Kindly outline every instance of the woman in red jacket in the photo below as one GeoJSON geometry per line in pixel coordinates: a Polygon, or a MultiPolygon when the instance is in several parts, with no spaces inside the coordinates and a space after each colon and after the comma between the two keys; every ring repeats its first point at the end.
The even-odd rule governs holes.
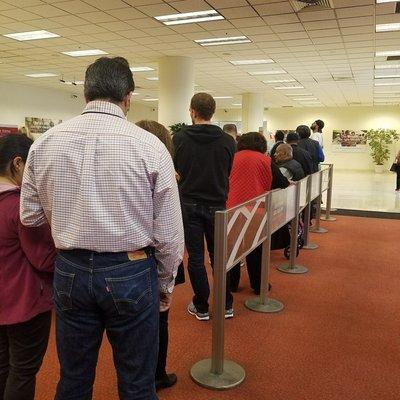
{"type": "MultiPolygon", "coordinates": [[[[237,152],[234,157],[233,164],[229,180],[229,191],[227,205],[227,209],[240,204],[271,190],[272,181],[271,158],[265,154],[267,149],[267,142],[263,135],[257,132],[251,132],[240,136],[238,141],[237,152]]],[[[251,287],[258,295],[260,291],[261,267],[261,260],[262,246],[260,245],[246,257],[246,261],[251,287]]],[[[240,280],[240,266],[237,265],[230,270],[230,282],[232,291],[236,291],[240,280]]]]}
{"type": "Polygon", "coordinates": [[[23,135],[9,135],[0,138],[0,278],[1,285],[0,294],[0,400],[33,400],[35,392],[35,377],[41,365],[47,346],[51,321],[52,297],[52,275],[54,267],[55,251],[49,227],[45,225],[37,228],[26,228],[21,224],[19,214],[20,190],[25,164],[32,141],[23,135]]]}

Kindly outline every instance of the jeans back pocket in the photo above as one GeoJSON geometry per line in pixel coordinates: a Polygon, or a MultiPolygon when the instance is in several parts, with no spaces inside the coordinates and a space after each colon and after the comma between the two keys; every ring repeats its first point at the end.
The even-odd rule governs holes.
{"type": "Polygon", "coordinates": [[[57,306],[63,311],[69,310],[73,308],[71,295],[74,282],[75,274],[62,271],[56,267],[54,275],[54,292],[55,302],[57,306]]]}
{"type": "Polygon", "coordinates": [[[153,304],[153,296],[151,282],[151,268],[148,268],[134,275],[120,277],[106,278],[105,279],[107,287],[111,294],[118,314],[122,315],[126,314],[131,315],[139,314],[153,304]]]}

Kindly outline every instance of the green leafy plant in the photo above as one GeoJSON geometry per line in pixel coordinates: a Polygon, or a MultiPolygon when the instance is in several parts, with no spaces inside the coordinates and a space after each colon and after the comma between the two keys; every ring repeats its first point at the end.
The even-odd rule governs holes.
{"type": "Polygon", "coordinates": [[[372,158],[375,165],[383,165],[388,159],[389,161],[390,153],[389,145],[393,143],[394,141],[399,139],[399,135],[396,130],[388,129],[370,129],[366,135],[366,139],[371,151],[370,153],[372,158]]]}
{"type": "Polygon", "coordinates": [[[170,126],[169,127],[172,135],[173,135],[178,132],[185,126],[187,125],[184,123],[177,123],[175,124],[174,124],[170,126]]]}

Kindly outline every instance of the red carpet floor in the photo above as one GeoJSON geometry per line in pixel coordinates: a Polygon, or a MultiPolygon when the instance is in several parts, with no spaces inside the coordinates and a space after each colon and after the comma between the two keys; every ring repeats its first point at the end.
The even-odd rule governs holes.
{"type": "MultiPolygon", "coordinates": [[[[251,312],[244,307],[244,300],[252,296],[244,273],[240,292],[235,295],[235,318],[226,322],[226,357],[239,363],[245,368],[247,376],[243,384],[231,391],[217,392],[200,388],[190,380],[189,371],[192,365],[199,360],[211,356],[211,322],[199,322],[185,312],[191,297],[190,283],[177,288],[171,313],[169,370],[178,373],[178,384],[173,388],[160,392],[159,400],[215,400],[219,399],[258,400],[400,400],[400,262],[398,242],[400,235],[400,222],[396,220],[371,219],[352,217],[339,217],[337,222],[321,224],[330,230],[327,234],[312,234],[311,239],[321,247],[314,251],[302,251],[298,261],[309,268],[309,273],[301,276],[283,274],[275,270],[271,271],[272,296],[285,304],[285,309],[280,314],[270,315],[251,312]]],[[[94,400],[117,400],[116,382],[109,345],[105,340],[98,364],[94,400]]],[[[53,334],[43,366],[38,378],[37,400],[53,399],[59,369],[56,354],[53,334]]],[[[277,264],[284,261],[281,251],[273,253],[273,262],[277,264]]]]}

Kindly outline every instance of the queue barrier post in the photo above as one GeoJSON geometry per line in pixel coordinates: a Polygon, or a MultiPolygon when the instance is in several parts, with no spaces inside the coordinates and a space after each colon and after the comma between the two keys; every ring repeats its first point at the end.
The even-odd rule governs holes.
{"type": "Polygon", "coordinates": [[[323,191],[322,189],[323,175],[321,170],[319,173],[319,195],[316,199],[317,204],[316,209],[315,224],[314,226],[310,228],[310,232],[317,233],[327,233],[328,231],[327,229],[320,226],[321,214],[322,195],[323,191]]]}
{"type": "Polygon", "coordinates": [[[297,253],[298,247],[298,227],[299,223],[300,203],[300,183],[296,183],[295,202],[295,216],[291,222],[291,231],[290,254],[290,259],[288,264],[283,264],[277,267],[280,272],[292,274],[303,274],[308,272],[308,269],[302,265],[296,264],[297,253]]]}
{"type": "Polygon", "coordinates": [[[267,237],[262,246],[261,278],[260,291],[260,296],[246,300],[245,305],[247,308],[253,311],[265,313],[275,313],[283,310],[284,306],[281,302],[268,296],[269,270],[271,261],[271,245],[272,223],[272,194],[271,192],[266,195],[266,202],[265,200],[267,217],[266,227],[267,237]]]}
{"type": "Polygon", "coordinates": [[[311,197],[312,183],[313,175],[309,175],[308,177],[307,186],[307,205],[305,209],[304,210],[304,242],[303,249],[308,250],[314,250],[318,248],[319,247],[317,244],[309,242],[310,221],[311,217],[311,197]]]}
{"type": "Polygon", "coordinates": [[[333,210],[331,206],[332,206],[332,201],[333,181],[333,164],[330,164],[329,171],[329,184],[327,194],[327,204],[326,206],[325,215],[320,218],[323,220],[332,222],[337,220],[337,218],[331,216],[330,214],[333,210]]]}
{"type": "Polygon", "coordinates": [[[190,372],[192,379],[201,386],[209,389],[220,390],[224,390],[233,388],[242,383],[245,377],[245,370],[238,364],[232,361],[224,359],[224,334],[226,291],[226,277],[227,229],[227,213],[224,211],[215,213],[215,243],[219,244],[215,246],[214,263],[213,309],[212,340],[212,358],[202,360],[193,365],[190,372]]]}

